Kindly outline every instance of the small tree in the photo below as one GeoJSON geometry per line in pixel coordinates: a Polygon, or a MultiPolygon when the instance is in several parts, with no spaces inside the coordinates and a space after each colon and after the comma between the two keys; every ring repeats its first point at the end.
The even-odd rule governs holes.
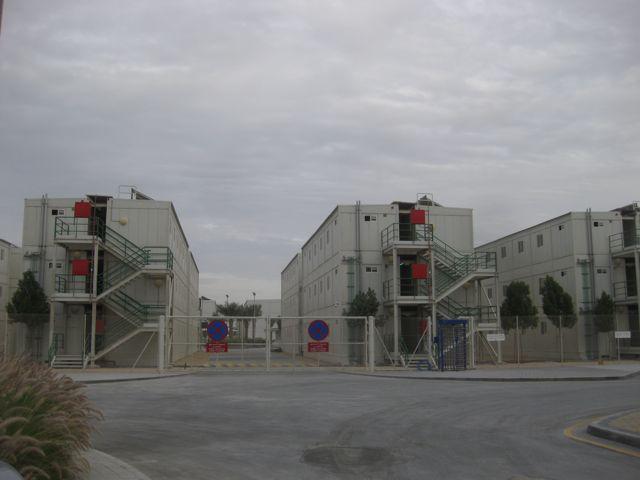
{"type": "Polygon", "coordinates": [[[380,305],[375,292],[373,289],[369,288],[366,292],[360,292],[356,295],[351,303],[349,308],[345,313],[346,316],[374,316],[377,314],[379,306],[380,305]]]}
{"type": "Polygon", "coordinates": [[[615,329],[614,314],[614,302],[610,295],[603,291],[595,306],[594,311],[595,316],[594,321],[596,328],[598,332],[609,332],[615,329]]]}
{"type": "Polygon", "coordinates": [[[23,278],[19,281],[17,290],[14,293],[6,308],[9,318],[13,322],[17,322],[24,323],[31,328],[40,326],[48,321],[49,306],[45,292],[35,278],[34,274],[30,270],[23,273],[23,278]]]}
{"type": "Polygon", "coordinates": [[[519,281],[514,281],[507,286],[505,299],[501,306],[501,313],[502,327],[507,331],[516,328],[516,323],[521,330],[536,328],[538,323],[537,312],[537,308],[531,299],[529,286],[525,282],[519,281]],[[518,321],[516,322],[516,316],[518,316],[518,321]]]}
{"type": "Polygon", "coordinates": [[[556,327],[561,327],[572,328],[575,324],[577,319],[575,314],[573,302],[571,295],[563,290],[562,286],[550,276],[546,276],[542,286],[543,304],[543,310],[545,314],[556,327]]]}

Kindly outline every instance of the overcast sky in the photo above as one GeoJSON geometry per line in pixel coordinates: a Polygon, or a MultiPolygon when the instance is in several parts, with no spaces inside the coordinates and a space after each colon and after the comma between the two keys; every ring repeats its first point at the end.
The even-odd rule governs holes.
{"type": "Polygon", "coordinates": [[[199,266],[201,294],[223,301],[225,293],[242,302],[255,290],[259,298],[279,298],[281,269],[337,203],[388,203],[394,200],[414,200],[417,192],[432,192],[440,204],[474,208],[476,245],[570,210],[606,210],[640,199],[640,4],[637,0],[515,1],[335,1],[93,0],[6,0],[0,42],[0,237],[21,244],[23,198],[44,194],[70,196],[91,193],[115,194],[119,184],[133,184],[156,199],[173,200],[199,266]]]}

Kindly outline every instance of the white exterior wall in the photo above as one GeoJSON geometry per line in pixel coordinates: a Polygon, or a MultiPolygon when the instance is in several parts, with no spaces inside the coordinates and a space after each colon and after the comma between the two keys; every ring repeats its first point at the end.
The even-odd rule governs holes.
{"type": "MultiPolygon", "coordinates": [[[[167,304],[172,297],[173,305],[171,313],[178,315],[198,315],[199,273],[185,236],[171,202],[151,200],[110,198],[107,202],[106,225],[140,247],[169,247],[174,255],[172,281],[167,284],[163,275],[158,277],[141,276],[125,287],[124,291],[143,304],[167,304]]],[[[54,293],[55,273],[70,273],[70,253],[63,247],[54,244],[54,231],[55,217],[51,211],[64,209],[63,217],[74,217],[73,207],[77,201],[86,201],[86,198],[46,198],[46,210],[43,223],[43,199],[25,199],[23,230],[24,269],[32,269],[44,288],[47,295],[54,293]],[[45,235],[43,244],[42,237],[43,226],[45,235]]],[[[119,365],[133,364],[149,335],[143,334],[106,355],[106,359],[116,360],[119,365]]],[[[56,331],[65,333],[65,339],[72,339],[76,333],[68,331],[68,324],[79,324],[83,314],[74,314],[71,308],[64,309],[58,303],[56,317],[56,331]]],[[[151,341],[148,349],[140,360],[139,366],[155,364],[157,342],[151,341]]],[[[174,333],[176,340],[197,338],[198,332],[195,328],[174,333]]],[[[74,353],[72,342],[65,340],[65,354],[74,353]]],[[[109,254],[105,254],[105,263],[118,261],[109,254]]],[[[105,315],[111,314],[105,307],[105,315]]],[[[40,351],[47,352],[45,346],[40,351]]],[[[83,251],[81,258],[87,255],[83,251]]]]}
{"type": "Polygon", "coordinates": [[[301,256],[298,252],[281,273],[281,315],[287,317],[295,317],[301,315],[300,307],[301,307],[300,289],[301,275],[301,256]]]}
{"type": "MultiPolygon", "coordinates": [[[[338,205],[302,247],[301,253],[290,262],[282,273],[282,294],[283,316],[296,316],[300,315],[321,318],[325,316],[340,316],[348,308],[353,295],[370,288],[374,290],[381,304],[380,309],[382,313],[383,282],[393,277],[392,266],[385,263],[381,246],[381,234],[384,229],[399,221],[399,203],[382,205],[338,205]],[[355,260],[358,253],[360,257],[360,275],[355,260]],[[360,244],[357,248],[356,227],[359,228],[360,244]],[[296,274],[301,292],[296,296],[296,274]],[[359,209],[359,218],[355,217],[359,209]],[[296,310],[296,298],[299,305],[296,310]]],[[[473,213],[471,209],[429,206],[430,222],[434,224],[435,232],[438,237],[461,252],[473,252],[473,213]]],[[[330,332],[329,343],[343,341],[344,329],[330,332]]],[[[306,323],[297,327],[297,338],[306,339],[306,323]]],[[[288,332],[283,331],[283,343],[288,332]]],[[[428,209],[424,205],[416,208],[428,209]]]]}
{"type": "MultiPolygon", "coordinates": [[[[579,263],[589,259],[587,232],[591,229],[593,241],[593,257],[596,301],[603,291],[611,295],[612,278],[624,278],[624,266],[619,270],[611,263],[609,251],[609,236],[622,231],[622,223],[620,214],[616,212],[591,212],[591,219],[583,212],[571,212],[564,215],[478,247],[476,250],[496,252],[500,292],[494,292],[493,281],[484,281],[483,286],[490,295],[492,303],[503,301],[505,289],[512,281],[523,281],[529,286],[533,303],[537,306],[540,319],[538,333],[550,342],[556,341],[552,335],[542,333],[545,329],[542,324],[547,321],[543,313],[540,285],[546,276],[551,276],[572,296],[576,312],[590,308],[590,277],[583,279],[583,272],[592,273],[588,262],[584,267],[579,263]],[[589,290],[583,289],[583,281],[588,281],[589,290]],[[542,236],[542,245],[538,245],[538,236],[542,236]],[[522,242],[523,252],[519,251],[519,243],[522,242]]],[[[577,323],[577,330],[580,352],[585,356],[588,348],[585,342],[585,335],[593,333],[583,324],[577,323]]],[[[483,305],[489,303],[483,295],[483,305]]],[[[552,327],[549,322],[546,327],[552,327]]]]}

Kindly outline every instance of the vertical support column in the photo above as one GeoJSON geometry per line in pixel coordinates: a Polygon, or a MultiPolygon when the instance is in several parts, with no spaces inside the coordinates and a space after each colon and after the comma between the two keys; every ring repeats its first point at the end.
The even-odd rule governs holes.
{"type": "MultiPolygon", "coordinates": [[[[93,260],[92,283],[91,313],[91,330],[90,334],[91,340],[91,350],[90,354],[91,358],[91,367],[95,366],[94,357],[95,357],[96,331],[97,309],[97,286],[98,264],[98,241],[96,236],[94,236],[93,245],[93,260]]],[[[83,338],[82,342],[86,342],[86,338],[83,338]]]]}
{"type": "Polygon", "coordinates": [[[266,370],[270,372],[271,366],[271,347],[272,323],[271,316],[267,316],[266,319],[267,324],[265,332],[266,338],[266,370]]]}
{"type": "MultiPolygon", "coordinates": [[[[48,348],[51,349],[53,343],[54,329],[55,315],[55,311],[56,303],[52,301],[49,301],[49,323],[48,348]]],[[[56,274],[57,270],[56,266],[57,260],[56,256],[57,252],[57,246],[54,240],[53,251],[53,264],[51,279],[52,280],[51,289],[52,295],[54,295],[56,291],[56,274]]],[[[85,348],[85,339],[83,339],[83,352],[85,348]]],[[[8,327],[8,320],[7,322],[7,329],[8,327]]],[[[55,238],[55,231],[54,236],[55,238]]]]}
{"type": "Polygon", "coordinates": [[[393,258],[392,267],[393,272],[392,281],[393,303],[393,339],[394,343],[393,348],[393,354],[394,362],[397,362],[399,358],[399,339],[400,321],[397,301],[398,291],[398,266],[397,249],[393,247],[392,254],[392,260],[393,258]]]}
{"type": "Polygon", "coordinates": [[[158,369],[161,371],[165,370],[165,323],[166,317],[163,315],[161,315],[158,320],[158,369]]]}
{"type": "Polygon", "coordinates": [[[468,319],[470,331],[470,345],[471,349],[470,362],[470,368],[475,370],[475,320],[473,316],[469,316],[468,319]]]}
{"type": "MultiPolygon", "coordinates": [[[[49,307],[50,308],[49,315],[49,340],[48,344],[50,350],[53,344],[54,332],[55,312],[56,306],[56,302],[50,302],[49,307]]],[[[5,329],[6,336],[8,339],[8,327],[9,323],[7,318],[5,329]]],[[[4,354],[6,358],[6,345],[5,347],[4,354]]]]}
{"type": "Polygon", "coordinates": [[[375,317],[369,315],[368,319],[368,349],[369,371],[374,373],[375,367],[375,317]]]}
{"type": "Polygon", "coordinates": [[[430,263],[429,267],[430,271],[431,285],[431,301],[432,299],[431,308],[431,322],[430,335],[428,349],[430,355],[433,355],[432,347],[437,331],[437,314],[436,291],[435,259],[433,244],[432,241],[430,248],[430,260],[429,258],[430,263]]]}
{"type": "MultiPolygon", "coordinates": [[[[640,246],[636,245],[634,253],[634,264],[635,268],[636,286],[636,292],[638,311],[640,315],[640,254],[639,250],[640,246]]],[[[640,239],[636,239],[636,241],[640,241],[640,239]]],[[[640,226],[637,225],[637,228],[640,228],[640,226]]]]}
{"type": "MultiPolygon", "coordinates": [[[[499,331],[499,333],[502,333],[500,318],[499,285],[498,277],[497,274],[494,278],[495,302],[495,308],[497,320],[499,331]]],[[[498,362],[499,364],[503,362],[502,355],[502,342],[498,342],[498,362]]]]}

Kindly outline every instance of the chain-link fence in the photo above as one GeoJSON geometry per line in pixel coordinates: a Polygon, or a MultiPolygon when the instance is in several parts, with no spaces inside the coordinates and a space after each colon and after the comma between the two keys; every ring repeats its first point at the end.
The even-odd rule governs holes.
{"type": "Polygon", "coordinates": [[[219,369],[263,369],[270,370],[341,367],[366,367],[368,358],[367,318],[361,317],[239,317],[230,316],[208,317],[188,317],[172,316],[167,318],[167,365],[175,367],[207,367],[219,369]]]}
{"type": "MultiPolygon", "coordinates": [[[[543,361],[574,361],[593,360],[601,358],[615,359],[620,358],[632,358],[640,356],[640,331],[633,322],[618,320],[612,315],[596,315],[584,313],[579,315],[550,317],[542,315],[535,317],[525,316],[501,317],[505,339],[500,345],[502,360],[509,363],[519,363],[543,361]]],[[[479,355],[478,362],[492,360],[479,355]]]]}
{"type": "Polygon", "coordinates": [[[48,356],[48,330],[49,314],[22,314],[18,316],[14,316],[10,318],[5,310],[0,313],[0,358],[5,358],[24,355],[30,357],[36,361],[46,361],[48,356]]]}

